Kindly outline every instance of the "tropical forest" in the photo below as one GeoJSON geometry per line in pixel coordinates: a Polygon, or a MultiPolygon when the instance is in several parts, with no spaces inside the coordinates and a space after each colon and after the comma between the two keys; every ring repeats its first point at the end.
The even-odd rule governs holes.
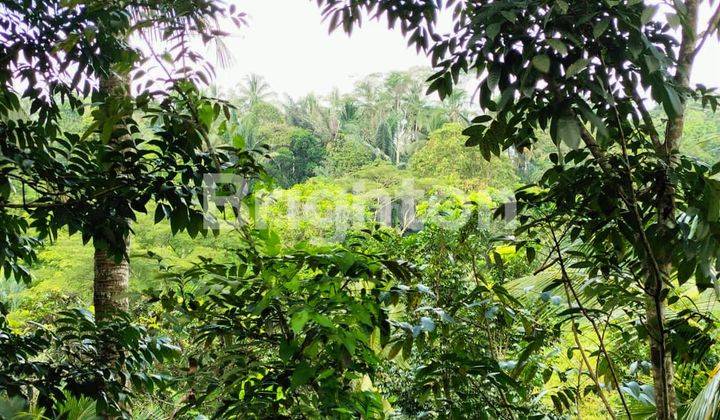
{"type": "Polygon", "coordinates": [[[720,419],[720,125],[719,103],[720,1],[701,0],[0,0],[0,419],[691,419],[720,419]],[[337,40],[369,44],[364,66],[344,83],[336,69],[362,52],[348,48],[334,56],[326,47],[337,40]],[[300,21],[323,34],[318,42],[301,42],[302,35],[279,21],[273,28],[247,11],[260,6],[283,22],[300,21]],[[390,49],[395,41],[415,60],[398,68],[390,49]],[[242,49],[256,29],[265,31],[255,56],[242,49]],[[271,57],[281,63],[264,73],[243,65],[271,57]],[[313,51],[335,62],[332,66],[312,61],[313,51]],[[370,25],[379,39],[364,38],[370,25]]]}

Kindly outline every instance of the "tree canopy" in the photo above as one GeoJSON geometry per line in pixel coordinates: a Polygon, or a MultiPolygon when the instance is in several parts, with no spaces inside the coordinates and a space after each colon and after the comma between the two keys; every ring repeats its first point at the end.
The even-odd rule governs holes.
{"type": "Polygon", "coordinates": [[[716,418],[720,404],[718,283],[720,226],[717,101],[716,90],[690,82],[696,55],[718,31],[720,4],[690,0],[659,3],[636,0],[480,0],[317,0],[329,29],[350,32],[368,18],[381,18],[400,30],[433,67],[366,75],[349,92],[281,98],[261,75],[251,74],[231,90],[213,86],[214,66],[198,48],[215,47],[221,66],[228,63],[222,40],[230,26],[243,26],[245,15],[232,4],[211,0],[29,0],[0,3],[0,270],[0,416],[4,418],[389,418],[716,418]],[[229,177],[237,182],[208,186],[207,177],[229,177]]]}
{"type": "MultiPolygon", "coordinates": [[[[637,333],[649,340],[658,418],[675,418],[677,411],[673,381],[674,373],[665,305],[692,276],[700,291],[716,282],[717,240],[710,227],[716,221],[713,170],[680,154],[687,101],[694,99],[714,110],[718,104],[714,90],[690,84],[694,61],[705,40],[717,32],[719,12],[712,13],[707,29],[699,27],[699,1],[677,1],[668,5],[668,21],[658,19],[659,5],[636,1],[525,1],[449,2],[352,1],[319,1],[332,29],[341,26],[348,31],[361,20],[363,13],[387,17],[391,26],[397,22],[412,44],[427,52],[437,72],[429,78],[429,90],[443,97],[451,94],[461,72],[473,71],[479,75],[479,104],[488,113],[475,118],[465,132],[469,137],[468,146],[477,146],[487,159],[509,148],[524,150],[537,141],[537,131],[548,130],[554,143],[571,149],[566,153],[553,153],[548,156],[555,163],[538,182],[539,188],[520,189],[516,195],[521,212],[519,232],[532,232],[530,244],[547,240],[561,270],[556,284],[576,294],[568,269],[583,266],[590,277],[601,276],[596,293],[613,297],[622,292],[626,300],[616,304],[637,309],[636,315],[642,322],[637,333]],[[443,7],[453,8],[453,32],[444,35],[435,30],[439,12],[443,7]],[[661,129],[647,108],[647,96],[661,106],[667,120],[661,129]],[[699,235],[691,226],[708,226],[709,230],[699,235]]],[[[598,335],[595,317],[577,301],[579,316],[585,317],[598,335]]],[[[611,366],[615,387],[621,385],[611,366]]],[[[621,395],[624,411],[630,416],[628,407],[621,395]]],[[[611,363],[603,346],[599,349],[611,363]]]]}

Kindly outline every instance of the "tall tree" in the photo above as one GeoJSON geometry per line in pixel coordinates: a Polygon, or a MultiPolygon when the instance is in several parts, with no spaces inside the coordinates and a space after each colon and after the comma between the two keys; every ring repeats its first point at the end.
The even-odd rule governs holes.
{"type": "Polygon", "coordinates": [[[257,105],[270,100],[274,95],[271,90],[270,86],[262,76],[257,74],[251,74],[245,77],[244,84],[239,87],[238,96],[244,108],[250,110],[257,105]]]}
{"type": "MultiPolygon", "coordinates": [[[[575,295],[570,269],[582,268],[583,275],[603,279],[593,287],[595,296],[621,298],[624,310],[638,321],[637,333],[647,338],[655,392],[657,419],[677,418],[670,336],[674,333],[667,319],[666,306],[679,298],[680,286],[692,278],[700,291],[715,285],[720,247],[717,233],[719,185],[711,176],[717,172],[680,154],[686,102],[693,97],[706,106],[717,107],[718,98],[712,90],[690,84],[694,60],[707,39],[718,32],[720,5],[708,2],[712,9],[707,26],[698,27],[699,0],[679,0],[661,5],[669,19],[658,18],[660,4],[638,0],[573,1],[527,0],[473,1],[319,0],[332,27],[352,28],[366,12],[373,16],[386,15],[391,25],[398,24],[413,45],[427,50],[437,71],[428,88],[444,97],[452,93],[461,73],[470,70],[480,75],[479,100],[481,107],[494,115],[480,115],[466,131],[469,146],[479,147],[487,159],[511,147],[520,151],[533,145],[540,130],[547,130],[562,152],[547,156],[555,163],[540,180],[540,190],[522,189],[517,193],[521,230],[545,237],[559,271],[557,284],[568,286],[571,309],[598,333],[594,316],[575,295]],[[454,30],[445,36],[435,29],[440,9],[454,6],[454,30]],[[663,128],[650,116],[647,100],[651,99],[663,107],[666,118],[663,128]]],[[[600,351],[610,367],[615,389],[621,382],[601,340],[600,351]]],[[[624,411],[631,415],[621,393],[624,411]]]]}
{"type": "MultiPolygon", "coordinates": [[[[116,227],[117,231],[108,230],[104,237],[93,237],[94,255],[93,302],[96,318],[100,320],[111,318],[114,312],[128,311],[128,291],[130,279],[130,266],[127,253],[130,238],[129,233],[130,220],[124,221],[128,226],[127,230],[123,229],[123,220],[117,220],[121,223],[116,227]],[[117,248],[123,250],[122,255],[113,255],[108,245],[122,243],[117,248]]],[[[107,142],[105,151],[97,154],[99,165],[106,169],[108,178],[124,178],[126,160],[125,153],[129,152],[134,141],[127,126],[123,124],[124,118],[132,118],[132,115],[122,114],[122,108],[117,106],[130,98],[130,86],[129,75],[120,73],[111,67],[109,74],[101,75],[97,95],[103,105],[101,110],[106,116],[115,113],[120,117],[117,124],[111,128],[112,132],[107,142]]],[[[106,218],[111,219],[118,217],[112,213],[107,213],[106,218]]],[[[108,210],[112,206],[102,205],[103,210],[108,210]]],[[[103,218],[98,213],[97,218],[103,218]]],[[[110,195],[109,200],[114,199],[110,195]]]]}
{"type": "Polygon", "coordinates": [[[69,2],[51,0],[2,5],[0,16],[8,30],[3,32],[2,92],[4,115],[1,143],[3,196],[0,202],[0,216],[12,223],[2,228],[7,242],[15,249],[3,254],[5,276],[30,279],[18,259],[33,260],[25,214],[40,237],[53,239],[62,227],[72,234],[80,232],[85,243],[92,240],[95,248],[95,313],[101,320],[117,309],[125,309],[128,274],[127,242],[136,212],[146,212],[149,201],[157,203],[155,221],[169,219],[174,233],[186,229],[193,237],[203,230],[204,216],[198,199],[203,189],[203,174],[227,171],[255,173],[258,169],[250,152],[228,149],[215,151],[209,144],[208,131],[220,113],[230,113],[228,104],[202,96],[197,87],[208,80],[213,71],[190,46],[190,37],[196,35],[208,43],[221,34],[212,23],[224,15],[239,23],[242,15],[213,1],[154,2],[138,1],[110,2],[95,0],[69,2]],[[83,136],[63,131],[60,125],[61,102],[67,102],[74,113],[90,112],[93,121],[83,136]],[[149,80],[143,76],[149,61],[164,75],[149,80]],[[155,52],[153,36],[176,55],[155,52]],[[29,103],[29,115],[19,112],[21,98],[29,103]],[[15,92],[16,86],[28,86],[21,96],[15,92]],[[130,78],[135,79],[134,93],[130,94],[130,78]],[[132,46],[130,39],[138,41],[143,47],[132,46]],[[10,193],[15,186],[20,193],[10,193]]]}

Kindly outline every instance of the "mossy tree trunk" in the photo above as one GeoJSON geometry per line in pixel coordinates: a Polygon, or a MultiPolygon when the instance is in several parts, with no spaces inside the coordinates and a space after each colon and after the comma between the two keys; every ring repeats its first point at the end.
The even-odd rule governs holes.
{"type": "MultiPolygon", "coordinates": [[[[96,319],[101,320],[107,319],[114,313],[127,311],[129,307],[128,292],[130,276],[130,268],[127,251],[129,244],[129,237],[124,229],[117,227],[118,231],[111,232],[108,238],[95,238],[93,296],[96,319]]],[[[105,99],[108,109],[108,113],[118,112],[117,105],[129,96],[130,85],[128,76],[112,73],[100,81],[100,93],[105,99]]],[[[109,154],[123,153],[123,145],[130,137],[125,128],[122,124],[118,124],[113,131],[113,135],[108,142],[109,154]]],[[[111,160],[110,164],[104,162],[109,178],[121,175],[125,169],[122,161],[111,160]]],[[[120,223],[109,223],[110,228],[131,222],[127,220],[120,223]]]]}

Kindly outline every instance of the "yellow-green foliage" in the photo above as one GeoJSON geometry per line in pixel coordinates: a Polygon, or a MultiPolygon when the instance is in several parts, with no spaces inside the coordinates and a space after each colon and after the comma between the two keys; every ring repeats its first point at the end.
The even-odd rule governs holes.
{"type": "Polygon", "coordinates": [[[686,120],[683,133],[683,137],[682,148],[684,152],[709,164],[714,164],[720,157],[720,120],[715,114],[710,111],[701,109],[696,105],[692,105],[687,110],[685,116],[686,120]]]}
{"type": "MultiPolygon", "coordinates": [[[[63,233],[53,243],[48,243],[39,252],[39,262],[32,267],[33,283],[12,294],[12,310],[8,318],[14,328],[22,327],[27,321],[40,321],[61,309],[71,306],[84,306],[90,309],[92,304],[93,264],[93,247],[91,243],[83,245],[80,237],[76,235],[71,237],[63,233]]],[[[131,264],[131,295],[135,296],[158,282],[158,272],[164,266],[188,267],[201,256],[208,257],[221,257],[228,250],[238,246],[238,237],[222,230],[217,237],[211,235],[205,238],[201,237],[194,239],[185,234],[173,236],[167,223],[153,224],[152,208],[148,215],[140,215],[138,222],[133,226],[135,234],[131,238],[129,253],[131,264]]]]}
{"type": "Polygon", "coordinates": [[[284,240],[289,243],[302,240],[308,240],[324,242],[347,229],[362,227],[367,213],[368,202],[364,196],[353,193],[352,189],[342,184],[323,178],[314,178],[304,183],[296,185],[289,189],[274,191],[269,198],[264,201],[260,208],[260,223],[266,223],[275,230],[282,232],[284,240]]]}
{"type": "Polygon", "coordinates": [[[489,162],[484,160],[479,149],[466,147],[465,143],[468,138],[462,134],[463,128],[460,124],[446,124],[442,128],[431,133],[426,144],[413,155],[410,161],[410,168],[416,174],[422,177],[446,177],[460,180],[470,187],[479,188],[490,186],[498,188],[513,188],[518,179],[510,159],[504,154],[500,157],[495,157],[489,162]]]}
{"type": "MultiPolygon", "coordinates": [[[[448,217],[448,209],[456,207],[471,200],[484,208],[490,209],[503,200],[506,192],[489,187],[482,190],[469,191],[462,188],[455,178],[418,178],[412,172],[400,169],[388,163],[378,162],[343,178],[333,179],[318,177],[284,190],[277,190],[270,193],[260,206],[260,220],[282,234],[282,238],[285,243],[308,241],[319,243],[340,239],[345,234],[364,227],[377,220],[378,212],[391,200],[397,205],[402,199],[414,204],[417,216],[423,218],[448,217]]],[[[403,221],[395,219],[396,227],[403,229],[403,221]]]]}
{"type": "Polygon", "coordinates": [[[332,143],[328,145],[328,158],[326,164],[326,170],[330,176],[343,176],[349,173],[356,171],[360,168],[372,162],[374,158],[371,149],[357,140],[351,139],[345,139],[332,143]]]}

